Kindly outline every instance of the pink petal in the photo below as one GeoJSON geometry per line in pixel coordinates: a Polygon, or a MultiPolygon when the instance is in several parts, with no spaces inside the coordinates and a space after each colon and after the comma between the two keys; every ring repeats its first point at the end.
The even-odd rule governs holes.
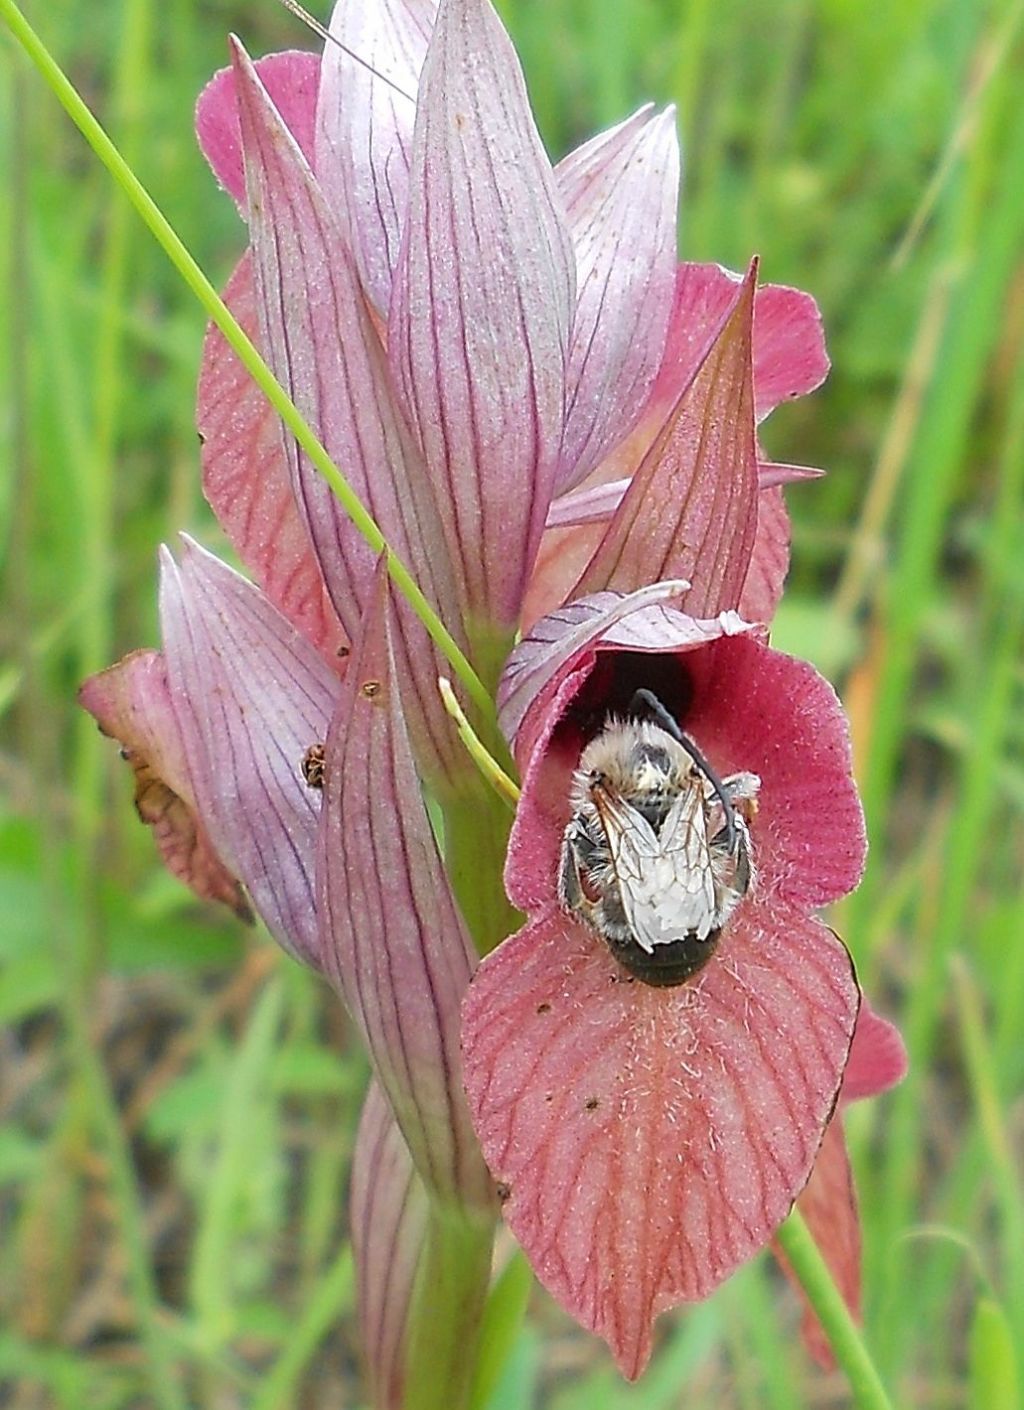
{"type": "Polygon", "coordinates": [[[759,291],[755,312],[754,351],[754,375],[757,421],[761,422],[783,401],[811,393],[824,381],[831,366],[826,352],[821,317],[816,303],[811,295],[785,286],[767,285],[759,291]]]}
{"type": "Polygon", "coordinates": [[[358,1286],[360,1341],[374,1410],[402,1410],[405,1373],[405,1341],[410,1305],[427,1231],[429,1208],[427,1196],[388,1102],[376,1080],[370,1083],[356,1139],[351,1178],[350,1223],[358,1286]]]}
{"type": "Polygon", "coordinates": [[[776,486],[760,490],[758,497],[758,516],[757,531],[738,610],[746,620],[767,623],[772,621],[782,593],[789,567],[791,527],[781,487],[776,486]]]}
{"type": "Polygon", "coordinates": [[[493,1193],[474,1138],[462,1092],[459,1047],[459,1006],[473,968],[473,949],[450,888],[421,796],[397,687],[386,579],[378,576],[376,604],[368,616],[348,670],[340,704],[328,737],[323,815],[318,856],[318,898],[324,966],[342,992],[366,1042],[377,1075],[428,1190],[440,1198],[489,1209],[493,1193]]]}
{"type": "Polygon", "coordinates": [[[692,584],[686,610],[695,617],[712,617],[737,605],[748,568],[757,526],[757,457],[754,432],[751,360],[751,327],[756,270],[753,266],[707,354],[640,466],[573,595],[613,588],[628,592],[656,578],[687,578],[692,584]]]}
{"type": "Polygon", "coordinates": [[[286,949],[318,966],[313,879],[314,845],[321,796],[302,779],[302,761],[309,746],[324,740],[339,686],[334,671],[253,585],[188,540],[180,569],[164,549],[160,603],[170,696],[183,741],[198,812],[224,861],[242,880],[269,930],[286,949]]]}
{"type": "MultiPolygon", "coordinates": [[[[760,423],[781,401],[811,392],[823,381],[829,369],[820,316],[812,296],[783,286],[766,285],[758,290],[755,302],[752,353],[756,419],[760,423]]],[[[651,399],[654,404],[671,405],[692,376],[701,359],[709,332],[715,328],[734,300],[740,276],[715,264],[681,263],[677,271],[674,302],[662,365],[651,399]]]]}
{"type": "Polygon", "coordinates": [[[437,495],[447,509],[445,526],[470,610],[477,619],[509,630],[516,622],[552,494],[563,432],[566,360],[574,301],[574,258],[551,173],[530,113],[518,58],[487,0],[443,0],[422,76],[411,163],[409,213],[395,278],[389,325],[389,355],[412,421],[420,437],[437,495]]]}
{"type": "Polygon", "coordinates": [[[436,12],[437,0],[382,0],[354,4],[349,0],[339,0],[331,17],[330,31],[341,44],[327,43],[323,56],[317,117],[315,170],[330,203],[345,216],[359,278],[376,308],[386,315],[408,197],[408,173],[418,82],[436,12]]]}
{"type": "Polygon", "coordinates": [[[163,654],[150,650],[139,650],[85,682],[79,692],[79,702],[95,717],[102,731],[122,743],[122,755],[135,773],[135,803],[140,819],[150,827],[167,868],[203,899],[227,904],[240,918],[252,922],[253,916],[240,884],[221,860],[194,808],[193,789],[180,730],[171,703],[163,654]]]}
{"type": "MultiPolygon", "coordinates": [[[[277,415],[218,330],[212,323],[206,331],[198,389],[196,420],[202,443],[203,488],[208,502],[242,560],[274,605],[329,657],[341,658],[347,654],[347,642],[328,594],[293,494],[277,415]]],[[[230,309],[250,337],[259,341],[250,253],[241,259],[223,295],[230,309]]]]}
{"type": "MultiPolygon", "coordinates": [[[[217,72],[202,91],[196,104],[195,121],[199,144],[218,181],[232,195],[244,216],[246,208],[246,194],[236,86],[233,68],[225,68],[217,72]]],[[[267,55],[256,62],[256,69],[282,119],[307,157],[312,160],[314,145],[314,122],[321,61],[318,55],[297,50],[267,55]]]]}
{"type": "Polygon", "coordinates": [[[564,201],[575,246],[578,296],[569,357],[567,421],[562,453],[561,487],[578,484],[630,430],[642,412],[661,363],[675,283],[679,156],[673,108],[656,115],[649,106],[608,132],[598,135],[558,164],[554,174],[564,201]]]}
{"type": "Polygon", "coordinates": [[[848,955],[827,929],[781,903],[748,902],[720,941],[720,954],[694,983],[668,991],[628,982],[601,942],[554,910],[548,910],[481,962],[464,1005],[463,1051],[469,1104],[489,1167],[508,1190],[503,1213],[541,1280],[573,1316],[607,1340],[625,1376],[637,1377],[649,1358],[653,1318],[671,1305],[702,1297],[767,1242],[807,1180],[839,1086],[853,1031],[859,997],[848,955]]]}
{"type": "MultiPolygon", "coordinates": [[[[847,1152],[841,1116],[837,1114],[827,1129],[808,1183],[797,1201],[797,1206],[824,1258],[834,1281],[857,1322],[861,1321],[861,1241],[857,1197],[847,1152]]],[[[798,1281],[794,1277],[783,1252],[776,1246],[773,1251],[798,1294],[803,1305],[802,1333],[808,1351],[823,1369],[833,1369],[836,1363],[828,1340],[798,1281]]]]}
{"type": "Polygon", "coordinates": [[[908,1064],[907,1052],[902,1038],[895,1026],[875,1013],[865,999],[861,1008],[841,1092],[842,1101],[847,1102],[878,1095],[899,1083],[906,1075],[908,1064]]]}
{"type": "Polygon", "coordinates": [[[759,489],[763,490],[787,484],[822,478],[825,472],[819,468],[758,460],[758,479],[759,489]]]}
{"type": "Polygon", "coordinates": [[[614,481],[561,495],[551,502],[545,528],[570,527],[609,520],[617,509],[630,483],[630,479],[619,479],[614,481]]]}
{"type": "MultiPolygon", "coordinates": [[[[415,441],[393,399],[384,354],[343,237],[305,161],[279,121],[245,54],[236,50],[243,136],[253,212],[251,230],[258,303],[269,362],[392,546],[405,561],[440,618],[457,629],[461,618],[459,594],[446,550],[444,528],[415,441]]],[[[372,587],[375,557],[327,485],[288,434],[284,441],[293,485],[333,603],[346,632],[353,638],[372,587]]],[[[402,653],[402,673],[416,695],[416,750],[431,773],[440,777],[466,765],[437,690],[439,661],[423,628],[407,609],[402,611],[397,645],[402,653]]]]}

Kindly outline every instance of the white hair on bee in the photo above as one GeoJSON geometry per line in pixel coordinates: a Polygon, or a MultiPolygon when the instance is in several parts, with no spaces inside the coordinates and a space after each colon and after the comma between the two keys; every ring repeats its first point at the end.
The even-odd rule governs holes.
{"type": "Polygon", "coordinates": [[[745,771],[720,780],[695,743],[685,736],[657,700],[646,692],[638,692],[639,704],[657,714],[655,719],[611,717],[582,753],[569,793],[573,814],[563,836],[559,881],[560,904],[603,938],[615,956],[633,976],[659,988],[683,983],[705,965],[714,952],[721,932],[755,881],[748,822],[755,812],[760,779],[745,771]]]}

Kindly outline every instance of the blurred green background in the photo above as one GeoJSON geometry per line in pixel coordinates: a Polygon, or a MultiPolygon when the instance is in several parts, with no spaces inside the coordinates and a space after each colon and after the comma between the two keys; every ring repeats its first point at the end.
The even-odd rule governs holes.
{"type": "MultiPolygon", "coordinates": [[[[829,479],[790,490],[795,562],[775,644],[813,658],[837,683],[850,712],[873,849],[864,887],[835,916],[878,1008],[903,1026],[912,1073],[898,1092],[849,1112],[848,1131],[864,1204],[867,1338],[899,1405],[1004,1410],[1016,1405],[1013,1354],[1024,1346],[1024,1206],[1020,1186],[1024,1009],[1024,45],[1021,0],[503,0],[553,156],[650,98],[678,103],[686,157],[682,253],[740,268],[759,251],[763,278],[812,290],[823,310],[835,370],[823,391],[775,415],[764,436],[773,458],[826,466],[829,479]]],[[[223,542],[201,499],[192,412],[203,316],[7,35],[0,36],[3,249],[0,702],[0,1405],[21,1409],[358,1406],[361,1402],[343,1194],[366,1066],[325,986],[170,881],[132,812],[128,772],[73,702],[78,681],[135,645],[155,643],[155,546],[185,527],[216,549],[223,542]]],[[[245,239],[230,201],[217,192],[192,140],[192,102],[236,29],[252,52],[318,45],[274,0],[244,6],[211,0],[60,0],[27,12],[213,280],[223,282],[245,239]]],[[[706,1304],[664,1319],[657,1357],[638,1387],[623,1387],[606,1353],[539,1294],[491,1408],[817,1407],[849,1403],[843,1379],[812,1368],[797,1339],[798,1306],[766,1257],[743,1271],[706,1304]]]]}

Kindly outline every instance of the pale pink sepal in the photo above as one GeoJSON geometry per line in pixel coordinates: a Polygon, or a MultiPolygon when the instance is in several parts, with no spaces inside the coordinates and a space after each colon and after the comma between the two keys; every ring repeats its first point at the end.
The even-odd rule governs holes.
{"type": "Polygon", "coordinates": [[[641,414],[660,367],[672,304],[676,262],[676,226],[680,165],[674,108],[657,114],[648,106],[611,130],[593,138],[558,164],[554,175],[565,205],[576,255],[577,295],[567,377],[567,416],[559,482],[563,490],[579,483],[630,430],[641,414]]]}
{"type": "Polygon", "coordinates": [[[319,968],[314,886],[314,851],[320,796],[303,778],[302,761],[310,745],[324,741],[339,687],[335,673],[310,643],[292,626],[257,588],[191,541],[185,541],[180,567],[165,549],[162,556],[160,610],[170,696],[182,737],[198,813],[221,856],[243,883],[270,932],[289,951],[319,968]]]}
{"type": "MultiPolygon", "coordinates": [[[[219,183],[233,197],[244,217],[247,204],[236,86],[234,70],[230,67],[218,71],[201,92],[196,104],[195,123],[199,144],[219,183]]],[[[312,162],[314,147],[314,122],[321,63],[320,55],[299,51],[287,51],[268,55],[256,62],[256,69],[283,121],[308,159],[312,162]]]]}
{"type": "Polygon", "coordinates": [[[629,592],[654,578],[685,578],[693,584],[685,605],[692,617],[711,617],[738,605],[755,538],[758,506],[758,460],[755,440],[751,345],[756,266],[752,266],[692,379],[637,470],[603,538],[572,595],[612,588],[629,592]]]}
{"type": "MultiPolygon", "coordinates": [[[[219,331],[211,323],[204,342],[197,396],[196,423],[200,436],[204,495],[241,559],[273,604],[328,656],[341,661],[347,653],[347,639],[329,597],[320,567],[295,500],[285,455],[278,416],[219,331]]],[[[250,252],[246,253],[236,268],[222,297],[249,337],[260,341],[250,252]]]]}
{"type": "MultiPolygon", "coordinates": [[[[235,47],[243,138],[252,210],[250,228],[263,340],[270,364],[395,551],[404,559],[434,610],[459,635],[461,621],[460,593],[447,551],[445,529],[417,445],[392,394],[385,357],[343,235],[308,166],[276,114],[244,51],[235,47]]],[[[288,433],[283,438],[293,486],[333,604],[345,631],[353,638],[373,585],[374,555],[332,491],[288,433]]],[[[432,776],[442,776],[464,763],[436,686],[439,661],[427,634],[409,610],[402,610],[396,646],[401,653],[402,675],[417,703],[413,725],[418,757],[432,776]]]]}
{"type": "Polygon", "coordinates": [[[404,1410],[406,1339],[412,1297],[426,1237],[429,1214],[429,1200],[389,1104],[377,1081],[372,1079],[365,1101],[354,1148],[349,1201],[351,1234],[356,1270],[361,1349],[373,1410],[404,1410]]]}
{"type": "Polygon", "coordinates": [[[85,682],[79,690],[78,701],[93,715],[103,732],[121,742],[123,757],[135,774],[135,805],[140,819],[153,829],[155,841],[168,870],[203,899],[224,903],[245,921],[254,919],[242,887],[218,855],[195,809],[194,793],[180,728],[169,695],[165,660],[161,652],[139,649],[85,682]]]}
{"type": "Polygon", "coordinates": [[[437,9],[437,0],[373,0],[372,4],[338,0],[328,28],[338,42],[325,44],[317,109],[315,170],[329,202],[343,215],[360,279],[375,307],[386,318],[407,203],[409,162],[419,77],[437,9]]]}
{"type": "Polygon", "coordinates": [[[327,744],[324,801],[317,860],[317,889],[321,947],[326,972],[337,983],[365,1040],[374,1067],[427,1189],[440,1199],[489,1209],[494,1196],[471,1126],[462,1090],[459,1048],[459,1006],[473,967],[474,951],[451,891],[422,799],[402,709],[392,641],[394,631],[385,575],[377,574],[374,603],[353,653],[327,744]]]}
{"type": "Polygon", "coordinates": [[[599,939],[551,907],[481,962],[464,1004],[463,1047],[468,1098],[489,1167],[508,1192],[502,1212],[542,1282],[574,1317],[606,1339],[624,1375],[636,1378],[649,1358],[654,1317],[679,1302],[701,1298],[768,1241],[807,1179],[842,1078],[860,997],[845,948],[820,923],[777,901],[759,897],[746,903],[721,941],[720,958],[685,987],[660,991],[629,980],[599,939]]]}
{"type": "Polygon", "coordinates": [[[555,484],[564,423],[566,361],[575,299],[575,269],[572,247],[550,168],[531,116],[518,59],[488,0],[442,0],[422,74],[411,161],[409,210],[394,282],[389,322],[389,357],[428,464],[470,615],[500,630],[514,627],[555,484]]]}

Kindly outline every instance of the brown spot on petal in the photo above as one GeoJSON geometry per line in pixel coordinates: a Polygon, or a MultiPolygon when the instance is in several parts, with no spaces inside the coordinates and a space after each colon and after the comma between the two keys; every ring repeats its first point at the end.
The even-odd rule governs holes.
{"type": "Polygon", "coordinates": [[[538,1015],[548,1013],[551,1011],[551,1005],[547,1001],[538,1004],[536,1011],[538,1015]]]}
{"type": "Polygon", "coordinates": [[[599,1098],[592,1096],[585,1101],[585,1109],[588,1111],[593,1111],[597,1109],[599,1105],[599,1098]]]}
{"type": "Polygon", "coordinates": [[[377,680],[366,680],[360,688],[360,692],[363,697],[369,700],[373,700],[379,697],[381,692],[381,683],[377,680]]]}
{"type": "Polygon", "coordinates": [[[507,1182],[499,1181],[496,1185],[496,1192],[499,1202],[503,1204],[507,1202],[510,1198],[512,1193],[512,1188],[507,1182]]]}

